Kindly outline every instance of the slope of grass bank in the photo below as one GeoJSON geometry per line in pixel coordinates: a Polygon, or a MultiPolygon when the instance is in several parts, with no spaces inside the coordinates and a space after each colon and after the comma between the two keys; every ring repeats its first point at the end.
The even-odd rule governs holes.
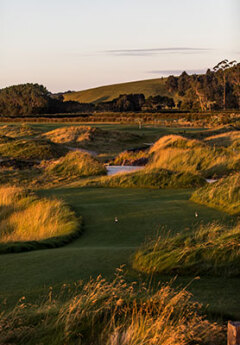
{"type": "Polygon", "coordinates": [[[132,145],[133,146],[138,145],[141,140],[141,136],[136,134],[125,132],[125,133],[118,131],[114,130],[110,131],[99,128],[87,126],[72,126],[68,127],[62,127],[46,133],[41,136],[48,139],[55,143],[65,144],[71,147],[77,147],[98,152],[98,153],[115,152],[120,152],[125,149],[132,145]]]}
{"type": "Polygon", "coordinates": [[[173,274],[186,275],[192,274],[196,275],[201,274],[224,276],[240,276],[240,250],[239,246],[240,238],[240,233],[239,224],[231,228],[217,223],[212,223],[207,225],[202,225],[195,231],[190,234],[189,230],[171,237],[167,236],[161,236],[155,240],[150,242],[136,252],[133,261],[133,268],[139,271],[149,273],[173,274]]]}
{"type": "Polygon", "coordinates": [[[207,185],[199,190],[195,191],[191,197],[191,200],[197,203],[202,204],[222,210],[231,214],[236,214],[240,213],[240,173],[237,173],[222,179],[212,184],[207,185]]]}
{"type": "Polygon", "coordinates": [[[183,137],[174,135],[170,135],[162,138],[157,141],[150,150],[150,154],[152,154],[152,159],[149,164],[149,168],[160,168],[178,171],[190,172],[194,174],[199,174],[205,177],[221,177],[230,173],[231,172],[240,168],[240,154],[224,148],[212,147],[200,141],[187,139],[183,137]]]}
{"type": "Polygon", "coordinates": [[[68,150],[62,146],[45,140],[25,139],[16,140],[0,144],[0,156],[5,157],[15,158],[22,159],[36,160],[41,161],[39,160],[47,159],[58,158],[68,152],[68,150]]]}
{"type": "Polygon", "coordinates": [[[164,189],[169,188],[173,189],[182,188],[192,188],[204,185],[206,182],[202,177],[188,173],[177,173],[164,169],[145,169],[130,173],[121,173],[111,176],[103,177],[98,179],[90,180],[84,183],[85,186],[107,187],[124,188],[143,188],[164,189]]]}
{"type": "Polygon", "coordinates": [[[57,199],[38,198],[33,194],[19,187],[0,187],[0,253],[15,252],[37,248],[46,247],[57,246],[58,238],[65,244],[67,237],[76,237],[76,233],[78,229],[78,221],[73,211],[61,201],[57,199]]]}

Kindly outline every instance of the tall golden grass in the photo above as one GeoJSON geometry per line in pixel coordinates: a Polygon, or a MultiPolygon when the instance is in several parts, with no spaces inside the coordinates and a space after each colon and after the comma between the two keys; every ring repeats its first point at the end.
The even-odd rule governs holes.
{"type": "Polygon", "coordinates": [[[0,322],[0,343],[7,344],[10,340],[19,345],[41,344],[46,345],[52,344],[65,345],[143,345],[190,345],[194,344],[209,345],[224,344],[225,338],[222,326],[210,322],[201,314],[201,304],[191,302],[192,295],[184,289],[177,291],[168,284],[163,285],[154,291],[143,284],[127,283],[120,270],[112,282],[108,282],[100,276],[85,283],[79,283],[74,286],[76,290],[72,293],[71,287],[65,285],[59,295],[68,297],[65,303],[53,296],[52,289],[45,302],[40,305],[30,305],[22,298],[18,306],[11,312],[2,316],[0,322]]]}
{"type": "Polygon", "coordinates": [[[211,147],[203,142],[196,140],[190,140],[180,136],[174,135],[170,135],[159,139],[151,149],[149,154],[152,154],[152,159],[148,166],[151,168],[161,168],[176,171],[190,172],[194,174],[200,174],[206,177],[219,176],[223,176],[234,170],[240,169],[240,153],[233,152],[224,148],[211,147]]]}
{"type": "Polygon", "coordinates": [[[191,197],[191,200],[197,203],[203,204],[208,206],[222,210],[231,214],[236,214],[240,213],[240,173],[236,173],[232,175],[225,178],[223,178],[216,182],[208,185],[194,192],[191,197]]]}
{"type": "Polygon", "coordinates": [[[47,165],[46,170],[46,174],[50,175],[56,175],[62,177],[71,178],[82,177],[87,176],[102,175],[106,174],[106,169],[104,165],[96,159],[89,154],[84,152],[72,151],[65,156],[56,161],[52,161],[51,163],[47,165]]]}
{"type": "Polygon", "coordinates": [[[206,142],[212,145],[228,147],[239,148],[240,146],[240,131],[230,131],[228,132],[219,134],[211,136],[206,138],[205,141],[206,142]]]}
{"type": "Polygon", "coordinates": [[[132,265],[134,269],[149,274],[158,273],[165,274],[196,275],[239,276],[240,270],[240,250],[239,246],[240,238],[240,232],[239,223],[231,227],[214,222],[207,224],[202,224],[194,231],[187,230],[173,236],[165,235],[159,236],[143,245],[135,254],[132,265]]]}
{"type": "Polygon", "coordinates": [[[55,199],[38,198],[32,193],[28,192],[22,188],[16,187],[0,187],[0,242],[4,243],[8,242],[25,241],[36,241],[69,234],[76,230],[78,223],[76,216],[63,201],[55,199]]]}

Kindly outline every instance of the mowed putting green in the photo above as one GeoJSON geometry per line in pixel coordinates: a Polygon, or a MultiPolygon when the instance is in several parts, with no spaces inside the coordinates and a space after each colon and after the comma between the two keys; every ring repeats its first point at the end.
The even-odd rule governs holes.
{"type": "MultiPolygon", "coordinates": [[[[228,221],[226,214],[188,201],[192,191],[180,190],[164,190],[97,188],[87,188],[66,187],[57,189],[45,190],[38,192],[43,196],[54,196],[65,200],[75,211],[78,215],[82,215],[84,219],[84,232],[79,239],[64,247],[56,249],[34,251],[25,253],[0,255],[0,293],[1,299],[7,298],[9,304],[15,303],[18,298],[24,295],[34,298],[39,297],[46,292],[49,286],[58,287],[65,283],[69,283],[80,280],[87,280],[90,276],[94,277],[100,274],[107,278],[111,279],[116,268],[123,264],[130,266],[131,255],[144,240],[163,231],[179,232],[186,228],[190,228],[200,222],[209,222],[216,219],[228,221]],[[195,219],[195,210],[199,216],[195,219]],[[115,224],[115,217],[119,219],[115,224]]],[[[237,292],[240,288],[240,279],[211,278],[209,277],[193,282],[192,290],[196,299],[210,305],[212,310],[219,314],[238,315],[237,305],[237,292]]],[[[192,277],[179,278],[179,282],[184,285],[191,281],[192,277]]],[[[137,279],[138,275],[129,269],[128,275],[130,279],[137,279]]],[[[163,281],[172,277],[162,277],[163,281]]]]}

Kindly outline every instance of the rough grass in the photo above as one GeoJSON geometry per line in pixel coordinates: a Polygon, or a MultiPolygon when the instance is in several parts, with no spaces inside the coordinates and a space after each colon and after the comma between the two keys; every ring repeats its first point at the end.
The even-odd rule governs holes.
{"type": "Polygon", "coordinates": [[[21,159],[38,160],[57,158],[67,153],[68,151],[67,149],[59,145],[43,139],[39,140],[33,139],[20,139],[0,144],[0,156],[4,157],[8,157],[21,159]]]}
{"type": "Polygon", "coordinates": [[[231,214],[236,214],[240,213],[240,172],[230,176],[222,179],[214,183],[208,185],[196,191],[192,195],[191,200],[197,203],[206,205],[210,207],[216,208],[231,214]]]}
{"type": "Polygon", "coordinates": [[[121,173],[111,176],[104,177],[84,182],[85,186],[107,187],[128,188],[146,188],[161,189],[170,188],[174,189],[179,188],[191,188],[204,185],[206,182],[202,177],[188,173],[176,173],[168,170],[162,169],[145,169],[130,173],[121,173]]]}
{"type": "Polygon", "coordinates": [[[217,223],[211,223],[207,225],[202,225],[194,232],[185,231],[172,237],[166,236],[161,236],[140,248],[136,253],[133,260],[133,268],[139,271],[147,273],[177,274],[180,275],[205,275],[230,276],[239,276],[240,272],[240,249],[239,245],[240,237],[240,229],[239,224],[231,228],[217,223]]]}
{"type": "Polygon", "coordinates": [[[6,344],[31,345],[35,344],[50,345],[134,345],[141,344],[164,345],[190,345],[194,344],[209,345],[221,345],[225,343],[225,328],[218,324],[209,322],[202,314],[200,304],[191,302],[191,294],[185,290],[176,291],[168,284],[160,286],[155,292],[143,284],[127,283],[122,275],[120,268],[113,282],[108,282],[100,276],[94,280],[93,279],[86,283],[77,283],[73,292],[66,283],[60,293],[62,300],[65,295],[65,302],[60,302],[59,298],[54,296],[51,288],[43,303],[31,305],[22,297],[13,311],[1,314],[0,323],[0,344],[6,344]]]}
{"type": "Polygon", "coordinates": [[[41,131],[28,125],[23,123],[24,124],[4,125],[0,126],[0,135],[2,135],[13,138],[28,137],[37,135],[41,133],[41,131]]]}
{"type": "Polygon", "coordinates": [[[67,145],[71,147],[77,147],[98,152],[98,153],[115,152],[121,152],[122,150],[139,143],[141,139],[141,136],[132,133],[110,130],[112,131],[105,130],[98,128],[86,126],[72,126],[68,127],[62,127],[46,133],[41,136],[50,140],[55,143],[59,143],[67,145]]]}
{"type": "Polygon", "coordinates": [[[14,139],[10,137],[4,135],[0,135],[0,144],[7,143],[13,141],[14,139]]]}
{"type": "Polygon", "coordinates": [[[206,138],[205,141],[206,142],[209,144],[222,147],[228,147],[232,149],[240,149],[240,131],[230,131],[232,132],[228,132],[216,135],[211,136],[206,138]]]}
{"type": "Polygon", "coordinates": [[[73,211],[60,200],[56,199],[38,198],[34,194],[27,191],[20,187],[0,187],[0,252],[7,252],[9,247],[5,245],[9,243],[11,248],[11,242],[19,242],[40,241],[56,237],[60,237],[72,234],[77,231],[78,225],[78,221],[73,211]]]}
{"type": "Polygon", "coordinates": [[[86,177],[93,176],[106,175],[107,172],[105,166],[99,161],[86,152],[71,151],[64,156],[56,160],[41,161],[41,164],[36,164],[31,167],[29,166],[28,162],[22,162],[18,160],[11,160],[0,163],[0,183],[9,185],[13,184],[18,186],[22,186],[34,188],[47,187],[54,186],[80,179],[86,177]]]}
{"type": "Polygon", "coordinates": [[[70,152],[65,156],[56,161],[50,162],[46,167],[46,174],[50,175],[56,175],[60,177],[73,179],[77,177],[86,177],[91,176],[102,175],[106,174],[106,170],[105,166],[96,159],[89,154],[82,152],[74,151],[70,152]]]}
{"type": "Polygon", "coordinates": [[[112,164],[115,165],[145,165],[148,161],[149,154],[148,151],[144,150],[145,151],[140,150],[138,151],[126,151],[122,152],[118,155],[115,158],[112,164]]]}
{"type": "Polygon", "coordinates": [[[163,95],[170,96],[169,92],[165,86],[165,79],[159,78],[160,79],[155,79],[124,83],[120,84],[111,85],[95,88],[77,92],[73,92],[64,94],[64,101],[76,101],[84,103],[97,103],[106,101],[110,101],[118,97],[122,94],[130,94],[143,93],[146,97],[159,95],[159,94],[163,95]]]}
{"type": "Polygon", "coordinates": [[[198,140],[192,140],[176,135],[169,135],[158,140],[150,150],[150,154],[152,154],[152,159],[149,164],[149,168],[160,168],[178,171],[190,172],[194,174],[199,174],[205,177],[221,177],[230,173],[231,172],[240,168],[240,154],[224,148],[212,147],[198,140]]]}

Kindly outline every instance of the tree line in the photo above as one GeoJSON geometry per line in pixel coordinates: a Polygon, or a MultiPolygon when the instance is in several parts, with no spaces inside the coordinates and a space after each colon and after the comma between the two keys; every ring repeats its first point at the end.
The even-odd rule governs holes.
{"type": "Polygon", "coordinates": [[[208,69],[205,74],[197,75],[198,74],[189,75],[184,71],[179,77],[173,76],[169,76],[165,81],[165,95],[161,95],[151,96],[147,98],[142,94],[124,94],[108,102],[102,102],[97,104],[87,103],[81,103],[74,101],[64,101],[63,94],[52,94],[42,85],[30,83],[8,87],[0,90],[0,114],[6,116],[66,113],[80,113],[105,112],[160,112],[164,110],[193,111],[203,111],[236,109],[240,109],[240,63],[233,61],[223,60],[213,68],[213,70],[208,69]]]}

